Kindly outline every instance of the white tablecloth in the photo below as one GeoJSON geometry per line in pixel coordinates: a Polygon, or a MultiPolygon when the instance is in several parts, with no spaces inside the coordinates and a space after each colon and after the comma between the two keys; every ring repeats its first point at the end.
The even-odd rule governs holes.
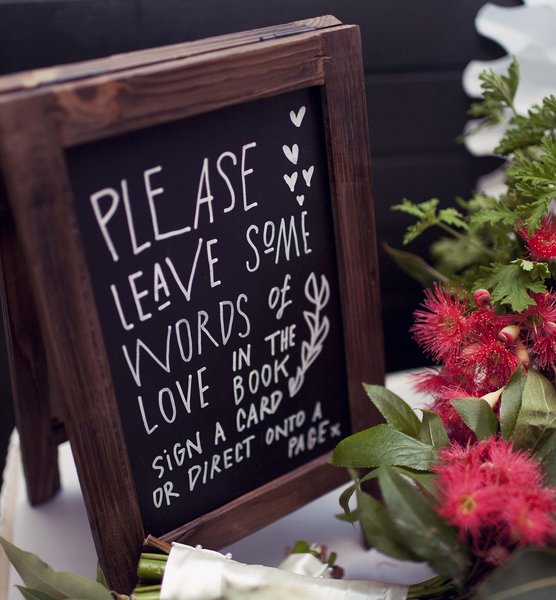
{"type": "MultiPolygon", "coordinates": [[[[21,547],[37,554],[56,570],[70,571],[95,578],[97,561],[70,447],[67,443],[60,446],[59,456],[62,484],[61,490],[52,500],[33,508],[27,503],[17,441],[14,435],[9,455],[1,501],[0,533],[21,547]]],[[[347,579],[373,579],[386,582],[411,583],[428,578],[432,573],[426,566],[398,562],[362,547],[360,529],[333,517],[340,511],[338,503],[341,488],[331,492],[268,526],[225,548],[222,552],[231,552],[236,561],[277,567],[283,558],[284,548],[300,539],[323,544],[338,554],[338,562],[345,570],[347,579]]],[[[0,599],[21,600],[21,595],[13,586],[20,583],[19,576],[7,565],[3,553],[0,557],[0,599]]],[[[423,398],[412,393],[407,372],[387,376],[387,387],[415,406],[423,403],[423,398]]]]}

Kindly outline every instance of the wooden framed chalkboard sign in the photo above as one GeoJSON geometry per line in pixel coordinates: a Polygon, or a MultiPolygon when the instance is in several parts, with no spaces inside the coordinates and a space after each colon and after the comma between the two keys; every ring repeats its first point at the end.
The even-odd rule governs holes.
{"type": "Polygon", "coordinates": [[[125,592],[132,584],[134,566],[145,534],[214,547],[226,545],[341,483],[346,473],[326,465],[331,449],[344,436],[377,420],[361,389],[362,381],[379,382],[384,378],[364,88],[358,28],[327,17],[0,79],[0,158],[2,182],[2,229],[3,295],[11,352],[11,367],[29,491],[33,503],[57,490],[56,444],[67,435],[71,443],[99,557],[113,587],[125,592]]]}

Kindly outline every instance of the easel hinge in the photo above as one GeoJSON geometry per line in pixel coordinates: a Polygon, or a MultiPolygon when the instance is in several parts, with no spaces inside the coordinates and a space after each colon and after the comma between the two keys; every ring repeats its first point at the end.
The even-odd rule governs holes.
{"type": "Polygon", "coordinates": [[[260,36],[260,41],[264,41],[287,37],[307,32],[316,31],[317,28],[312,26],[301,26],[297,27],[284,30],[278,31],[274,33],[271,33],[260,36]]]}

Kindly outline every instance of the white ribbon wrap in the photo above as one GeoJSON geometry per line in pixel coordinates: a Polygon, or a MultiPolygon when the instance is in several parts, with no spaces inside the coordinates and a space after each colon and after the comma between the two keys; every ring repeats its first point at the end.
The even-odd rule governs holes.
{"type": "Polygon", "coordinates": [[[280,569],[258,565],[246,565],[230,559],[217,552],[174,543],[167,562],[161,590],[161,600],[214,600],[230,597],[257,597],[278,600],[406,600],[408,587],[403,585],[381,583],[370,581],[354,581],[338,580],[326,578],[326,566],[311,555],[303,554],[291,555],[282,564],[280,569]]]}

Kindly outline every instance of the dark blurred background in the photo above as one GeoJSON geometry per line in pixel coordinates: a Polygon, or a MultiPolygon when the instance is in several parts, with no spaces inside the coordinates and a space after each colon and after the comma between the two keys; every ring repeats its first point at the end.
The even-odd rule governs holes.
{"type": "MultiPolygon", "coordinates": [[[[496,159],[473,157],[455,141],[463,129],[470,100],[464,94],[461,83],[462,70],[471,59],[489,60],[505,54],[499,46],[477,34],[474,25],[475,15],[486,0],[116,0],[12,1],[0,0],[0,75],[30,69],[95,58],[123,52],[196,39],[331,13],[346,23],[361,26],[370,130],[374,196],[381,277],[383,322],[387,371],[393,371],[425,364],[426,360],[408,334],[414,309],[421,299],[421,288],[397,269],[381,248],[384,242],[400,248],[407,218],[389,209],[405,196],[419,202],[434,196],[448,203],[458,196],[468,196],[479,176],[497,167],[496,159]]],[[[5,346],[0,343],[0,473],[4,460],[7,438],[14,424],[5,346]]],[[[424,239],[408,248],[424,255],[428,242],[424,239]]],[[[518,0],[493,0],[493,4],[512,7],[523,3],[518,0]]]]}

